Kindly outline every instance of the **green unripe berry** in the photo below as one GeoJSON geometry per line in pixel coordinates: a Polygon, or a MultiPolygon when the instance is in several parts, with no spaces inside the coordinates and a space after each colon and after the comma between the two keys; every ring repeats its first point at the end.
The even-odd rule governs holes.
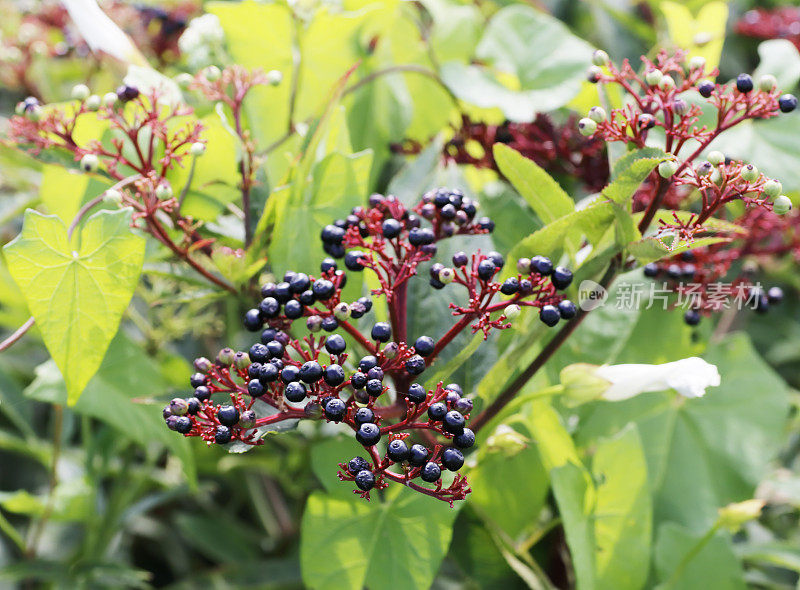
{"type": "Polygon", "coordinates": [[[231,348],[228,347],[221,349],[217,356],[217,360],[218,364],[225,367],[230,366],[233,362],[235,358],[235,352],[231,348]]]}
{"type": "Polygon", "coordinates": [[[769,198],[774,198],[781,194],[782,190],[782,184],[778,181],[773,179],[769,179],[764,183],[763,187],[763,191],[769,198]]]}
{"type": "Polygon", "coordinates": [[[440,282],[444,284],[448,284],[452,283],[455,277],[455,274],[452,268],[445,267],[439,271],[438,276],[440,282]]]}
{"type": "Polygon", "coordinates": [[[514,319],[520,315],[521,310],[520,305],[512,304],[507,306],[505,310],[505,314],[508,319],[514,319]]]}
{"type": "Polygon", "coordinates": [[[116,104],[118,100],[118,95],[114,92],[108,92],[103,96],[102,101],[102,105],[108,108],[112,107],[116,104]]]}
{"type": "Polygon", "coordinates": [[[158,199],[163,200],[167,200],[173,196],[173,191],[171,186],[168,182],[164,181],[155,188],[155,193],[158,199]]]}
{"type": "Polygon", "coordinates": [[[693,56],[689,62],[689,66],[690,70],[702,70],[706,64],[706,60],[701,56],[693,56]]]}
{"type": "Polygon", "coordinates": [[[587,137],[592,135],[596,132],[597,128],[597,123],[593,120],[587,117],[580,119],[577,125],[579,131],[582,135],[587,137]]]}
{"type": "Polygon", "coordinates": [[[599,106],[594,106],[589,110],[588,117],[598,124],[606,120],[607,115],[605,110],[599,106]]]}
{"type": "Polygon", "coordinates": [[[773,203],[773,212],[779,215],[783,215],[789,212],[792,208],[792,201],[786,195],[781,195],[776,197],[773,203]]]}
{"type": "Polygon", "coordinates": [[[655,86],[659,84],[664,76],[662,72],[658,69],[654,69],[647,72],[645,76],[645,80],[649,86],[655,86]]]}
{"type": "Polygon", "coordinates": [[[725,162],[725,157],[723,153],[718,151],[713,151],[707,154],[707,158],[710,163],[716,166],[721,164],[725,162]]]}
{"type": "Polygon", "coordinates": [[[608,53],[603,50],[599,49],[593,53],[592,60],[593,66],[606,66],[609,64],[610,60],[608,53]]]}
{"type": "Polygon", "coordinates": [[[25,113],[25,108],[26,106],[24,101],[21,101],[16,104],[15,109],[15,114],[19,116],[23,116],[25,113]]]}
{"type": "Polygon", "coordinates": [[[668,161],[661,162],[658,166],[658,172],[661,177],[666,178],[670,178],[676,173],[679,166],[677,161],[673,160],[666,160],[668,161]]]}
{"type": "Polygon", "coordinates": [[[206,149],[206,145],[201,142],[196,142],[191,145],[190,150],[191,155],[197,157],[201,156],[205,153],[206,149]]]}
{"type": "Polygon", "coordinates": [[[251,360],[248,353],[239,351],[235,353],[234,358],[234,368],[241,370],[246,370],[249,366],[251,364],[251,360]]]}
{"type": "Polygon", "coordinates": [[[212,82],[220,79],[222,75],[222,71],[216,66],[212,65],[203,69],[203,74],[207,80],[212,82]]]}
{"type": "Polygon", "coordinates": [[[100,108],[101,104],[101,97],[97,95],[91,95],[86,99],[85,104],[86,108],[91,111],[96,111],[100,108]]]}
{"type": "Polygon", "coordinates": [[[281,71],[277,70],[270,70],[266,75],[267,83],[273,86],[277,86],[281,83],[283,79],[283,75],[281,71]]]}
{"type": "Polygon", "coordinates": [[[97,156],[93,154],[85,154],[80,161],[80,165],[81,169],[87,172],[94,172],[98,169],[99,165],[99,160],[97,156]]]}
{"type": "Polygon", "coordinates": [[[768,92],[772,91],[777,85],[777,80],[775,76],[770,74],[766,74],[761,76],[758,83],[760,91],[768,92]]]}
{"type": "Polygon", "coordinates": [[[44,113],[43,108],[39,105],[33,105],[27,109],[25,114],[27,118],[34,122],[39,121],[42,117],[44,113]]]}
{"type": "Polygon", "coordinates": [[[741,178],[747,182],[755,182],[759,176],[759,172],[757,168],[750,163],[742,168],[740,174],[741,178]]]}
{"type": "Polygon", "coordinates": [[[71,93],[72,98],[76,100],[83,101],[89,97],[91,93],[89,87],[84,84],[78,84],[73,87],[71,93]]]}

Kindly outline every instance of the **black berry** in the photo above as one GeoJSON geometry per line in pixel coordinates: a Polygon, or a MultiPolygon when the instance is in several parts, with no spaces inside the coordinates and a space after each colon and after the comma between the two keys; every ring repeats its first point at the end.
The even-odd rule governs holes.
{"type": "Polygon", "coordinates": [[[427,448],[420,444],[415,444],[411,446],[409,451],[408,462],[415,466],[421,466],[428,460],[429,452],[427,448]]]}
{"type": "Polygon", "coordinates": [[[306,386],[300,382],[290,382],[285,386],[284,393],[285,396],[288,401],[297,403],[302,401],[305,399],[307,391],[306,386]]]}
{"type": "Polygon", "coordinates": [[[217,413],[217,418],[222,425],[228,426],[232,426],[236,424],[239,420],[239,411],[235,407],[230,405],[227,405],[220,408],[217,413]]]}
{"type": "Polygon", "coordinates": [[[435,482],[439,480],[441,476],[441,469],[437,464],[432,462],[427,462],[423,468],[420,476],[422,480],[426,482],[431,483],[435,482]]]}
{"type": "Polygon", "coordinates": [[[444,418],[447,413],[447,407],[444,403],[440,402],[432,403],[428,410],[428,414],[429,418],[433,421],[440,421],[444,418]]]}
{"type": "Polygon", "coordinates": [[[343,383],[345,379],[345,373],[342,367],[337,364],[332,364],[325,368],[323,376],[324,381],[330,386],[335,387],[343,383]]]}
{"type": "Polygon", "coordinates": [[[369,464],[367,460],[360,456],[356,456],[348,462],[347,470],[353,475],[358,473],[363,470],[369,470],[369,464]]]}
{"type": "Polygon", "coordinates": [[[247,311],[245,314],[243,321],[244,326],[248,331],[255,332],[261,329],[263,325],[263,321],[261,315],[260,310],[255,308],[247,311]]]}
{"type": "Polygon", "coordinates": [[[551,282],[556,289],[563,290],[567,288],[571,284],[573,277],[573,272],[564,267],[559,266],[554,269],[551,278],[551,282]]]}
{"type": "Polygon", "coordinates": [[[221,425],[216,428],[215,433],[215,442],[218,444],[226,444],[230,442],[232,438],[232,433],[231,429],[227,426],[221,425]]]}
{"type": "Polygon", "coordinates": [[[369,408],[363,407],[365,408],[360,408],[354,413],[353,418],[355,423],[358,424],[369,423],[374,422],[374,412],[369,408]]]}
{"type": "Polygon", "coordinates": [[[406,395],[407,399],[411,402],[417,404],[423,403],[427,397],[427,392],[423,386],[416,383],[412,383],[409,387],[408,391],[406,395]]]}
{"type": "Polygon", "coordinates": [[[389,341],[391,337],[391,327],[388,323],[384,322],[377,322],[372,328],[371,333],[372,339],[384,343],[389,341]]]}
{"type": "Polygon", "coordinates": [[[444,430],[453,434],[457,434],[463,431],[465,423],[465,418],[461,413],[455,410],[450,410],[444,417],[443,426],[444,430]]]}
{"type": "Polygon", "coordinates": [[[736,86],[738,91],[743,93],[747,93],[753,90],[754,85],[751,76],[743,73],[737,76],[736,81],[736,86]]]}
{"type": "Polygon", "coordinates": [[[433,352],[435,347],[435,343],[432,337],[426,336],[421,336],[415,341],[414,348],[415,352],[420,355],[424,357],[430,356],[433,352]]]}
{"type": "Polygon", "coordinates": [[[372,446],[378,443],[380,439],[380,431],[379,427],[372,423],[362,423],[356,433],[356,438],[358,442],[365,446],[372,446]]]}
{"type": "Polygon", "coordinates": [[[318,381],[322,378],[323,372],[322,368],[317,361],[308,361],[302,365],[299,372],[300,379],[305,382],[310,384],[318,381]]]}
{"type": "Polygon", "coordinates": [[[531,258],[530,265],[531,271],[539,274],[545,276],[550,275],[553,271],[553,265],[550,259],[544,256],[538,255],[531,258]]]}
{"type": "Polygon", "coordinates": [[[779,107],[782,113],[789,113],[795,110],[797,106],[798,102],[797,98],[791,94],[783,94],[778,100],[779,107]]]}
{"type": "Polygon", "coordinates": [[[460,450],[453,448],[448,448],[443,451],[441,459],[443,467],[451,471],[457,471],[464,465],[464,458],[463,454],[460,450]]]}
{"type": "Polygon", "coordinates": [[[410,451],[407,445],[403,440],[395,439],[388,444],[387,450],[387,454],[390,459],[395,462],[402,462],[408,459],[410,455],[410,451]]]}
{"type": "Polygon", "coordinates": [[[552,327],[556,325],[561,317],[558,308],[552,305],[546,305],[541,308],[539,316],[540,320],[545,324],[550,327],[552,327]]]}
{"type": "Polygon", "coordinates": [[[345,416],[346,406],[344,402],[338,398],[330,398],[327,402],[324,407],[325,414],[328,419],[338,423],[345,416]]]}
{"type": "Polygon", "coordinates": [[[561,318],[567,320],[574,318],[577,313],[577,307],[572,301],[568,300],[563,300],[558,304],[558,308],[561,318]]]}
{"type": "Polygon", "coordinates": [[[454,436],[453,441],[454,445],[461,449],[465,449],[469,448],[473,446],[475,442],[475,436],[473,431],[468,428],[464,428],[463,432],[454,436]]]}
{"type": "Polygon", "coordinates": [[[425,371],[425,361],[422,356],[414,355],[406,360],[404,365],[407,372],[413,375],[418,375],[425,371]]]}
{"type": "Polygon", "coordinates": [[[375,478],[373,473],[367,470],[363,470],[358,472],[355,478],[355,482],[358,488],[364,491],[368,491],[374,487],[375,483],[375,478]]]}

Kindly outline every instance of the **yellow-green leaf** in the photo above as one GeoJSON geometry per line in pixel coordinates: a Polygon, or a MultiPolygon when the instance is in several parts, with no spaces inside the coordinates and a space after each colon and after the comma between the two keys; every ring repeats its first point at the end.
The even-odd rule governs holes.
{"type": "Polygon", "coordinates": [[[688,7],[677,2],[663,1],[660,6],[666,20],[670,37],[677,46],[688,51],[691,57],[700,56],[706,59],[706,70],[718,67],[725,38],[725,29],[728,17],[728,5],[724,2],[718,1],[710,2],[701,8],[696,18],[692,16],[688,7]]]}
{"type": "Polygon", "coordinates": [[[67,387],[69,404],[75,404],[90,379],[97,371],[132,296],[144,261],[145,240],[130,231],[131,208],[117,211],[101,211],[90,217],[77,238],[69,239],[65,225],[57,216],[45,216],[33,210],[26,211],[22,233],[4,248],[8,269],[23,293],[48,350],[62,373],[67,387]]]}

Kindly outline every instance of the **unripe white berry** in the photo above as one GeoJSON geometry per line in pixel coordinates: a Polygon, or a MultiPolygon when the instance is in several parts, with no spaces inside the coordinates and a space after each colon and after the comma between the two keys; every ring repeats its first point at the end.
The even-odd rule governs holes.
{"type": "Polygon", "coordinates": [[[281,83],[283,79],[283,75],[281,71],[277,70],[272,70],[266,73],[266,79],[268,83],[273,86],[277,86],[281,83]]]}
{"type": "Polygon", "coordinates": [[[167,200],[173,196],[173,191],[171,186],[168,182],[164,181],[155,188],[155,193],[158,199],[163,200],[167,200]]]}
{"type": "Polygon", "coordinates": [[[99,161],[98,157],[94,154],[85,154],[80,161],[80,165],[81,169],[87,172],[94,172],[98,169],[99,165],[99,161]]]}
{"type": "Polygon", "coordinates": [[[600,123],[606,120],[607,115],[606,112],[602,107],[598,106],[594,106],[589,110],[588,117],[597,123],[600,123]]]}
{"type": "Polygon", "coordinates": [[[658,172],[661,177],[665,178],[669,178],[673,176],[676,172],[679,166],[676,160],[668,160],[667,161],[661,162],[658,166],[658,172]]]}
{"type": "Polygon", "coordinates": [[[713,151],[707,154],[707,158],[710,163],[716,166],[721,164],[725,162],[725,157],[723,153],[719,151],[713,151]]]}
{"type": "Polygon", "coordinates": [[[593,65],[598,66],[605,66],[609,64],[610,60],[608,53],[598,48],[594,53],[592,57],[592,61],[593,65]]]}
{"type": "Polygon", "coordinates": [[[702,177],[707,176],[713,171],[713,165],[708,161],[702,161],[697,164],[695,169],[697,174],[702,177]]]}
{"type": "Polygon", "coordinates": [[[122,200],[122,195],[119,190],[113,189],[108,189],[103,195],[103,201],[108,204],[115,205],[121,204],[122,200]]]}
{"type": "Polygon", "coordinates": [[[222,75],[221,70],[217,66],[211,65],[203,69],[203,74],[207,80],[212,81],[212,82],[220,79],[222,75]]]}
{"type": "Polygon", "coordinates": [[[757,168],[750,163],[742,168],[740,174],[741,178],[747,182],[755,182],[759,176],[759,172],[757,168]]]}
{"type": "Polygon", "coordinates": [[[86,100],[90,96],[91,92],[88,86],[84,84],[79,84],[72,87],[71,95],[73,99],[81,101],[86,100]]]}
{"type": "Polygon", "coordinates": [[[452,283],[455,277],[455,274],[452,268],[445,267],[439,271],[438,276],[440,282],[444,284],[448,284],[452,283]]]}
{"type": "Polygon", "coordinates": [[[761,76],[759,80],[759,89],[765,92],[769,92],[773,90],[777,85],[777,80],[775,76],[770,74],[766,74],[761,76]]]}
{"type": "Polygon", "coordinates": [[[592,135],[596,132],[597,128],[597,123],[591,119],[587,117],[579,120],[577,126],[579,131],[582,135],[587,137],[592,135]]]}
{"type": "Polygon", "coordinates": [[[519,316],[521,310],[520,306],[515,304],[511,304],[505,308],[505,314],[508,319],[513,319],[519,316]]]}
{"type": "Polygon", "coordinates": [[[88,110],[92,111],[96,111],[100,108],[101,104],[101,97],[97,95],[90,95],[85,101],[85,105],[88,110]]]}
{"type": "Polygon", "coordinates": [[[191,154],[196,157],[201,156],[205,153],[206,149],[206,145],[201,142],[196,142],[191,145],[190,150],[191,154]]]}
{"type": "Polygon", "coordinates": [[[764,194],[771,198],[774,198],[781,194],[782,190],[782,184],[778,181],[774,179],[769,179],[764,183],[763,188],[764,194]]]}
{"type": "Polygon", "coordinates": [[[685,100],[678,98],[673,101],[672,106],[673,112],[677,115],[682,117],[688,113],[690,106],[685,100]]]}
{"type": "Polygon", "coordinates": [[[647,72],[645,76],[645,80],[649,86],[655,86],[659,84],[664,76],[662,72],[658,69],[654,69],[647,72]]]}
{"type": "Polygon", "coordinates": [[[701,70],[706,66],[706,61],[704,57],[700,56],[695,56],[690,59],[689,64],[689,68],[692,70],[701,70]]]}
{"type": "Polygon", "coordinates": [[[344,302],[340,302],[340,303],[336,305],[333,311],[334,315],[338,320],[342,321],[347,320],[350,316],[350,309],[348,304],[344,302]]]}
{"type": "Polygon", "coordinates": [[[102,101],[102,105],[108,108],[113,107],[117,103],[118,99],[116,92],[108,92],[103,96],[102,101]]]}
{"type": "Polygon", "coordinates": [[[781,195],[776,197],[773,203],[773,211],[779,215],[783,215],[789,212],[792,208],[792,201],[786,195],[781,195]]]}
{"type": "Polygon", "coordinates": [[[664,75],[658,84],[659,88],[664,91],[669,91],[675,88],[675,82],[673,78],[668,75],[664,75]]]}
{"type": "Polygon", "coordinates": [[[184,88],[188,88],[195,78],[189,73],[184,72],[175,76],[174,80],[180,87],[184,88]]]}

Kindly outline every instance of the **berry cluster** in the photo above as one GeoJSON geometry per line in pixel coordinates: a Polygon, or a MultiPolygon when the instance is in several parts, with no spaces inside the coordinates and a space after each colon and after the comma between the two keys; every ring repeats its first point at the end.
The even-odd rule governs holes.
{"type": "Polygon", "coordinates": [[[363,498],[394,481],[448,502],[463,499],[469,491],[466,479],[458,474],[447,487],[442,480],[443,471],[457,472],[464,463],[463,451],[474,445],[474,433],[466,426],[474,405],[457,384],[438,384],[430,389],[415,381],[454,338],[473,321],[472,331],[509,328],[505,321],[525,305],[538,308],[541,320],[549,326],[576,315],[575,306],[556,292],[569,286],[573,274],[542,256],[519,261],[519,275],[500,282],[493,280],[505,264],[500,253],[456,253],[452,268],[434,263],[429,284],[438,289],[455,282],[468,289],[468,305],[451,304],[452,314],[460,319],[438,340],[424,334],[409,342],[406,332],[406,287],[420,263],[430,260],[437,250],[437,242],[456,234],[482,234],[494,229],[491,219],[477,216],[477,204],[458,191],[439,189],[425,194],[419,204],[410,210],[393,196],[371,195],[367,207],[355,207],[349,216],[322,228],[323,249],[332,257],[322,260],[319,277],[289,270],[280,282],[268,282],[261,287],[261,302],[243,315],[245,329],[261,335],[247,352],[222,349],[214,363],[202,357],[194,362],[198,372],[190,379],[195,394],[189,399],[176,398],[163,410],[168,427],[187,436],[199,436],[210,444],[238,441],[247,445],[262,445],[261,436],[270,426],[287,420],[310,419],[339,423],[351,429],[368,454],[341,464],[340,479],[354,482],[363,498]],[[368,296],[347,303],[342,296],[348,272],[366,271],[375,272],[379,286],[368,296]],[[352,323],[372,312],[374,298],[384,297],[389,310],[390,322],[372,322],[367,336],[352,323]],[[307,335],[301,337],[297,320],[301,320],[307,335]],[[337,259],[343,259],[346,270],[340,269],[337,259]],[[352,347],[361,351],[351,358],[352,347]],[[258,415],[259,407],[271,409],[258,415]],[[432,489],[416,481],[435,485],[432,489]]]}
{"type": "MultiPolygon", "coordinates": [[[[493,154],[493,144],[504,143],[535,162],[553,176],[564,178],[578,178],[590,192],[598,192],[608,183],[609,177],[608,161],[604,142],[597,138],[588,138],[581,135],[575,127],[576,119],[573,115],[564,124],[557,124],[548,114],[538,113],[531,123],[507,122],[497,125],[472,121],[467,115],[463,115],[460,127],[454,129],[453,137],[443,147],[443,156],[446,161],[492,169],[499,173],[493,154]]],[[[423,147],[419,142],[407,141],[401,145],[393,146],[394,151],[406,154],[420,153],[423,147]]]]}
{"type": "Polygon", "coordinates": [[[736,289],[747,290],[752,286],[747,276],[727,276],[734,262],[746,256],[757,257],[765,246],[770,254],[791,252],[796,248],[792,222],[781,218],[791,210],[791,200],[783,194],[780,182],[767,177],[752,164],[733,160],[718,151],[705,151],[721,133],[747,120],[769,118],[796,110],[797,98],[790,94],[780,94],[774,76],[764,75],[756,84],[748,74],[741,74],[730,84],[717,84],[712,81],[718,71],[707,71],[702,57],[688,60],[681,51],[673,55],[661,52],[653,62],[643,57],[644,71],[636,72],[627,60],[618,69],[604,52],[598,50],[588,76],[593,83],[620,85],[630,98],[625,107],[608,112],[596,105],[577,125],[585,136],[622,142],[638,148],[646,147],[650,132],[659,127],[666,136],[665,149],[669,158],[661,163],[634,196],[634,210],[641,211],[640,232],[651,228],[651,235],[669,249],[680,245],[689,247],[699,238],[708,236],[723,237],[723,241],[648,265],[645,269],[646,276],[664,276],[676,291],[682,291],[684,282],[692,283],[693,307],[686,315],[686,321],[694,326],[703,314],[720,309],[719,296],[709,293],[713,283],[725,277],[736,289]],[[716,127],[698,126],[701,107],[687,102],[685,94],[695,92],[717,110],[716,127]],[[731,218],[732,204],[743,206],[744,214],[731,218]],[[784,228],[781,234],[774,233],[777,228],[784,228]]]}

